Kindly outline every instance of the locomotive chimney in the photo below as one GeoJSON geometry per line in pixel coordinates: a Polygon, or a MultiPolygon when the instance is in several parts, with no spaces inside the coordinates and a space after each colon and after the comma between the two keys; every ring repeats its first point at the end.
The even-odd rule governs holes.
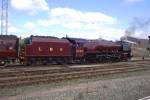
{"type": "Polygon", "coordinates": [[[148,36],[149,40],[149,45],[150,43],[150,36],[148,36]]]}

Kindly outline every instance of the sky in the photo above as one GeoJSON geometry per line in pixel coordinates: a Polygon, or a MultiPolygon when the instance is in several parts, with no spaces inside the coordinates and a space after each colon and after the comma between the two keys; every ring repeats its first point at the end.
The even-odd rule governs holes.
{"type": "Polygon", "coordinates": [[[143,38],[147,38],[148,35],[150,35],[150,22],[149,24],[150,16],[150,8],[149,3],[150,5],[150,0],[7,0],[9,1],[8,22],[8,34],[14,34],[20,37],[26,37],[32,35],[38,35],[62,37],[68,36],[69,37],[85,38],[90,39],[94,39],[101,38],[109,40],[119,40],[122,36],[126,35],[126,29],[134,29],[133,33],[132,35],[132,31],[130,35],[136,37],[143,38]],[[133,28],[133,25],[141,23],[143,24],[138,26],[141,26],[139,27],[133,28]],[[144,23],[148,23],[143,27],[142,27],[144,23]]]}

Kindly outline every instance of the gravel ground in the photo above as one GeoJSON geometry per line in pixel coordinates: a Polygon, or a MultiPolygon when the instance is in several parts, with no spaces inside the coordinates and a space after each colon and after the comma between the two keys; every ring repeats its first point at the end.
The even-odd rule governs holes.
{"type": "Polygon", "coordinates": [[[131,73],[117,74],[105,76],[101,76],[96,78],[88,79],[81,79],[63,82],[48,84],[42,84],[31,86],[26,86],[10,88],[6,88],[0,89],[0,100],[137,100],[146,96],[150,96],[150,70],[146,70],[148,71],[133,72],[131,73]]]}

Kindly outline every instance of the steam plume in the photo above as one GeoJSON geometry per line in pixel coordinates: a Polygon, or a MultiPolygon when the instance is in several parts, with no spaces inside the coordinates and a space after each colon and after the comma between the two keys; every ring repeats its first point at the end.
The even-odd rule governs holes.
{"type": "Polygon", "coordinates": [[[150,31],[150,19],[146,19],[134,18],[130,25],[125,31],[125,36],[136,36],[138,33],[138,36],[148,37],[146,36],[149,35],[150,31]]]}

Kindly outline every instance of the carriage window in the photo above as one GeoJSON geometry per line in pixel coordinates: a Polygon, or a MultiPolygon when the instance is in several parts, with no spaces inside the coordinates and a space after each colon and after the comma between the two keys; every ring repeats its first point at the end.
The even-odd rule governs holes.
{"type": "Polygon", "coordinates": [[[9,50],[12,50],[14,48],[11,46],[10,45],[9,50]]]}
{"type": "Polygon", "coordinates": [[[76,43],[76,46],[79,47],[83,47],[83,44],[81,43],[76,43]]]}

